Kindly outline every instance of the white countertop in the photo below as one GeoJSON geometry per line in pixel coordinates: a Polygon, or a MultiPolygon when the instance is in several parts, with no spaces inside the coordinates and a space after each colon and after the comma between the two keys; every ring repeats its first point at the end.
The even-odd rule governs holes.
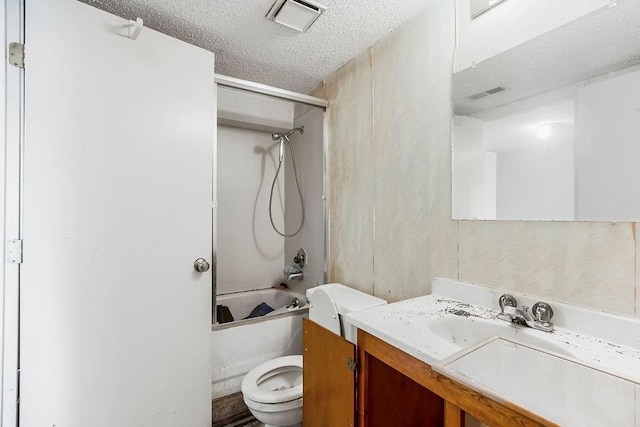
{"type": "MultiPolygon", "coordinates": [[[[640,382],[640,321],[583,309],[547,300],[554,310],[555,332],[545,332],[511,324],[495,317],[500,312],[498,301],[501,291],[446,279],[435,279],[432,295],[415,298],[345,315],[345,322],[365,331],[432,366],[439,367],[464,354],[472,347],[492,337],[503,337],[553,356],[558,360],[572,361],[587,369],[594,369],[634,382],[640,382]]],[[[525,295],[513,294],[520,304],[531,306],[536,300],[525,295]]],[[[558,379],[552,375],[544,381],[549,381],[549,387],[563,387],[569,385],[557,383],[558,379]]],[[[527,387],[526,381],[521,377],[499,380],[519,382],[522,387],[527,387]]],[[[529,357],[533,354],[520,349],[520,354],[529,357]]],[[[504,400],[514,401],[510,396],[501,396],[504,400]]],[[[499,364],[506,361],[494,358],[494,362],[499,364]]],[[[528,371],[529,376],[536,377],[536,372],[528,371]]],[[[488,365],[488,372],[497,367],[488,365]]],[[[541,381],[546,377],[538,376],[541,381]]]]}
{"type": "Polygon", "coordinates": [[[588,367],[571,359],[553,355],[501,338],[496,338],[480,345],[452,360],[434,368],[439,372],[456,380],[477,391],[498,401],[508,401],[528,410],[558,425],[567,426],[639,426],[640,420],[636,421],[637,406],[640,399],[635,398],[640,389],[637,383],[588,367]]]}

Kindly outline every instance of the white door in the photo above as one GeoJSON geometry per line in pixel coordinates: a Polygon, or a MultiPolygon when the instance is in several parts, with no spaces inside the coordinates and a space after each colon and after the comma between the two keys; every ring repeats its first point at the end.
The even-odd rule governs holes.
{"type": "Polygon", "coordinates": [[[193,263],[199,256],[211,262],[212,147],[214,132],[213,54],[145,28],[135,41],[127,37],[127,21],[73,0],[26,0],[26,132],[24,162],[24,262],[21,268],[20,427],[127,427],[150,426],[195,427],[211,425],[210,378],[211,272],[195,272],[193,263]]]}

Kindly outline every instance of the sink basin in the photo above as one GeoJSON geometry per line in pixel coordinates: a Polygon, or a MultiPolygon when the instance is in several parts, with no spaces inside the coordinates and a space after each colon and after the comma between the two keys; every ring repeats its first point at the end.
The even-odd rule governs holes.
{"type": "Polygon", "coordinates": [[[439,337],[448,342],[461,348],[465,348],[484,339],[496,336],[500,336],[517,341],[523,344],[533,346],[540,349],[555,352],[567,356],[574,356],[566,348],[553,342],[553,334],[523,327],[515,326],[500,320],[489,320],[471,316],[467,317],[453,314],[428,321],[428,328],[439,337]]]}

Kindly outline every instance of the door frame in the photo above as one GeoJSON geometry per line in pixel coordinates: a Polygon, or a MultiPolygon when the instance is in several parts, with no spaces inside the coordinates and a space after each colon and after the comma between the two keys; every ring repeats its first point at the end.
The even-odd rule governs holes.
{"type": "Polygon", "coordinates": [[[5,156],[3,165],[4,173],[0,178],[4,189],[3,222],[4,242],[1,250],[4,259],[2,276],[3,282],[3,298],[1,307],[2,319],[2,387],[1,398],[2,402],[0,424],[6,427],[18,426],[19,402],[19,302],[20,264],[8,260],[5,252],[7,241],[22,239],[22,202],[24,123],[24,90],[25,78],[24,70],[8,63],[8,45],[12,42],[25,43],[25,0],[5,0],[5,61],[4,66],[6,71],[5,102],[5,140],[5,156]]]}

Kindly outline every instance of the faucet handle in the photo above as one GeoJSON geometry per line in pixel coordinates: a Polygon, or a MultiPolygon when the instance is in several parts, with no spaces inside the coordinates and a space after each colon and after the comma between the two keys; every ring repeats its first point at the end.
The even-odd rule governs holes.
{"type": "Polygon", "coordinates": [[[517,307],[508,305],[506,305],[502,310],[502,314],[512,315],[516,315],[517,313],[517,307]]]}
{"type": "Polygon", "coordinates": [[[533,305],[532,310],[533,317],[536,321],[544,324],[548,324],[553,316],[553,310],[549,304],[544,302],[538,302],[533,305]]]}
{"type": "MultiPolygon", "coordinates": [[[[517,303],[516,298],[509,294],[502,294],[499,299],[499,303],[502,313],[505,313],[505,307],[511,307],[514,309],[517,307],[517,303]]],[[[514,311],[512,309],[508,308],[507,310],[509,310],[512,315],[514,311]]]]}
{"type": "Polygon", "coordinates": [[[300,248],[297,252],[293,259],[294,263],[298,265],[301,269],[307,266],[308,262],[308,257],[306,252],[304,248],[300,248]]]}

